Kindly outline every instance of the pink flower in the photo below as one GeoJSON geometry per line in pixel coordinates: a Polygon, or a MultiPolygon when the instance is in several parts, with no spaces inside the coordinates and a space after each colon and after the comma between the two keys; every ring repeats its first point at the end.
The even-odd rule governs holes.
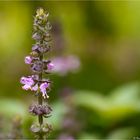
{"type": "Polygon", "coordinates": [[[37,84],[30,89],[33,91],[37,91],[38,89],[38,84],[37,84]]]}
{"type": "Polygon", "coordinates": [[[33,59],[29,56],[26,56],[25,59],[25,63],[27,64],[31,64],[32,60],[33,59]]]}
{"type": "Polygon", "coordinates": [[[50,63],[47,64],[47,67],[50,72],[54,67],[54,64],[50,62],[50,63]]]}
{"type": "Polygon", "coordinates": [[[44,84],[43,82],[40,86],[40,90],[42,93],[42,95],[45,99],[46,97],[49,98],[48,94],[47,96],[47,91],[46,90],[49,86],[49,85],[46,81],[44,84]]]}
{"type": "Polygon", "coordinates": [[[32,88],[30,87],[34,85],[34,82],[32,78],[30,77],[21,77],[20,83],[25,85],[21,87],[25,90],[28,90],[32,88]]]}
{"type": "Polygon", "coordinates": [[[57,73],[62,76],[64,76],[71,72],[73,73],[77,71],[78,69],[79,71],[80,65],[80,59],[79,61],[78,57],[71,55],[67,56],[57,57],[53,59],[52,58],[52,63],[53,63],[55,67],[54,68],[52,71],[55,73],[57,73]]]}

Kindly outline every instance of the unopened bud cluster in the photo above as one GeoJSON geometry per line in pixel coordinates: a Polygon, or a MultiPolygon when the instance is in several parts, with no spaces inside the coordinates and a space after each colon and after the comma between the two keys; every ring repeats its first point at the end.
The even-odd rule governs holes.
{"type": "Polygon", "coordinates": [[[50,106],[46,105],[37,105],[39,104],[30,106],[29,111],[31,113],[34,115],[41,115],[45,117],[49,117],[50,114],[52,110],[50,106]]]}

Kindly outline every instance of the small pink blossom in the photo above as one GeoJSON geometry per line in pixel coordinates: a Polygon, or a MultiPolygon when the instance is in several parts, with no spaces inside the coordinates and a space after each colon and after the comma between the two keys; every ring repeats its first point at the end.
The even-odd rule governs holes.
{"type": "Polygon", "coordinates": [[[50,62],[50,63],[47,64],[47,67],[50,72],[54,67],[54,64],[50,62]]]}
{"type": "Polygon", "coordinates": [[[21,77],[20,83],[25,85],[21,87],[25,90],[28,90],[32,88],[30,87],[34,85],[34,82],[32,78],[30,77],[21,77]]]}
{"type": "Polygon", "coordinates": [[[21,87],[23,88],[21,89],[27,90],[31,89],[31,86],[27,85],[25,85],[21,87]]]}
{"type": "Polygon", "coordinates": [[[78,57],[71,55],[67,56],[57,57],[53,59],[52,58],[52,63],[53,63],[55,67],[54,68],[52,71],[55,73],[60,74],[58,75],[64,76],[71,72],[73,73],[77,71],[78,69],[79,71],[80,65],[80,61],[78,57]]]}
{"type": "Polygon", "coordinates": [[[32,60],[33,59],[29,56],[26,56],[25,59],[25,63],[27,64],[31,64],[32,60]]]}
{"type": "Polygon", "coordinates": [[[44,84],[43,82],[40,86],[40,90],[42,93],[42,95],[45,99],[46,97],[49,98],[48,94],[47,96],[47,91],[46,90],[49,86],[49,85],[46,81],[44,84]]]}

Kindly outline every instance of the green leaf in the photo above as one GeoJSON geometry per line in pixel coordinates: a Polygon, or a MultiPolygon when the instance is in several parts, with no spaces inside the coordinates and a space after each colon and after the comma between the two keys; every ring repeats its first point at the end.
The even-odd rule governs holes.
{"type": "Polygon", "coordinates": [[[134,115],[138,113],[140,113],[140,102],[139,104],[140,96],[140,84],[138,83],[133,83],[131,84],[125,85],[116,89],[107,96],[105,96],[101,95],[101,93],[86,91],[80,91],[76,92],[73,94],[74,102],[75,105],[78,106],[86,107],[87,108],[93,110],[94,113],[98,113],[99,116],[105,120],[107,120],[110,124],[113,122],[115,122],[134,115]]]}
{"type": "Polygon", "coordinates": [[[133,128],[122,128],[117,130],[116,130],[111,133],[108,137],[107,139],[111,140],[118,139],[123,139],[121,140],[130,139],[134,139],[132,138],[136,136],[136,130],[133,128]]]}

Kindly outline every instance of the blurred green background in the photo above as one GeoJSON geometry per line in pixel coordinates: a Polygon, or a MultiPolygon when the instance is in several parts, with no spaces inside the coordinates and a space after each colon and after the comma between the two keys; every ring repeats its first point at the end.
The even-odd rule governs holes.
{"type": "Polygon", "coordinates": [[[20,115],[22,122],[21,126],[24,137],[32,137],[29,130],[30,124],[34,121],[34,117],[30,116],[28,112],[28,106],[36,100],[30,92],[22,91],[19,81],[20,77],[32,74],[28,67],[24,63],[24,57],[30,53],[32,44],[34,43],[31,37],[32,33],[33,16],[37,8],[42,7],[48,10],[50,14],[49,19],[53,27],[52,31],[53,43],[53,48],[50,57],[74,55],[80,59],[81,67],[77,73],[69,73],[63,77],[55,74],[50,76],[53,82],[53,86],[50,95],[49,103],[52,105],[53,110],[52,117],[47,120],[53,125],[54,129],[49,138],[60,139],[64,137],[76,139],[97,139],[101,138],[106,139],[131,139],[140,136],[140,61],[140,2],[138,1],[65,1],[31,1],[23,2],[19,1],[11,2],[0,2],[0,3],[0,87],[0,123],[4,123],[0,130],[0,135],[6,134],[11,132],[13,118],[18,115],[20,115]]]}

